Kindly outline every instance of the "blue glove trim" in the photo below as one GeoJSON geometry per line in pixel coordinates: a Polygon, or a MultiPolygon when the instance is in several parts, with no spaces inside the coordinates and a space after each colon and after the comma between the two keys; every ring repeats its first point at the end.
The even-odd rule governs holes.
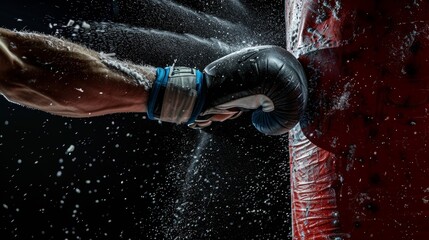
{"type": "Polygon", "coordinates": [[[166,87],[168,82],[168,78],[170,70],[170,67],[166,67],[165,69],[163,68],[157,68],[156,75],[156,79],[153,85],[153,87],[149,97],[147,111],[147,115],[149,119],[153,120],[157,120],[154,115],[154,110],[157,103],[159,91],[160,91],[161,87],[166,87]]]}
{"type": "Polygon", "coordinates": [[[193,111],[190,118],[187,123],[189,126],[189,124],[193,124],[200,113],[201,112],[205,102],[205,87],[204,76],[202,72],[196,69],[195,68],[196,74],[196,82],[197,98],[193,111]]]}

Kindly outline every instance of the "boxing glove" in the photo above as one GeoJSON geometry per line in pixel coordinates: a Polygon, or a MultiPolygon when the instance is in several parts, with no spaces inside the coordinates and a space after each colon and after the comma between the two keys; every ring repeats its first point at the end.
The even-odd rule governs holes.
{"type": "Polygon", "coordinates": [[[307,85],[305,75],[300,64],[292,55],[282,48],[274,46],[261,46],[248,48],[232,53],[209,64],[202,73],[195,69],[187,68],[177,68],[173,67],[157,70],[157,77],[150,94],[148,106],[148,118],[169,122],[186,123],[191,126],[206,126],[212,122],[235,117],[243,111],[253,110],[252,121],[257,130],[268,135],[277,135],[285,133],[297,124],[306,106],[307,98],[307,85]]]}

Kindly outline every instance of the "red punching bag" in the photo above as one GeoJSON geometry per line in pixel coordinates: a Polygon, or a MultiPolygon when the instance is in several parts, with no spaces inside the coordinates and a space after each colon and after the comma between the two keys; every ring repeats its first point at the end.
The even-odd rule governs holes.
{"type": "Polygon", "coordinates": [[[290,132],[290,150],[293,228],[293,239],[414,239],[419,240],[429,239],[429,118],[429,1],[419,0],[336,0],[288,0],[286,6],[287,49],[298,57],[306,72],[309,85],[309,106],[301,123],[290,132]]]}

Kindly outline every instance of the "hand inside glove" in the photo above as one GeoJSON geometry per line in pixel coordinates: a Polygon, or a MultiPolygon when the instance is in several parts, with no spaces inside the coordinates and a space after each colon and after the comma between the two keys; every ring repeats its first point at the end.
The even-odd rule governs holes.
{"type": "Polygon", "coordinates": [[[197,70],[188,68],[182,68],[175,70],[170,68],[158,69],[159,73],[150,97],[148,107],[148,114],[150,118],[164,121],[180,123],[186,122],[190,126],[199,128],[208,126],[214,121],[222,121],[238,117],[244,111],[254,110],[252,117],[253,124],[260,132],[270,135],[278,135],[286,132],[298,123],[306,105],[307,99],[307,87],[305,75],[300,64],[292,55],[282,48],[274,46],[262,46],[247,48],[228,55],[209,64],[204,70],[203,74],[197,70]]]}

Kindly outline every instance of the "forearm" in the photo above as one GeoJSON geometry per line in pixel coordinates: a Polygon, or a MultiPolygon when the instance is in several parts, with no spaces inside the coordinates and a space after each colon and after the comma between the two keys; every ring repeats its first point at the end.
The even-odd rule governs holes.
{"type": "Polygon", "coordinates": [[[148,88],[155,77],[155,68],[148,66],[140,66],[107,58],[98,53],[78,45],[50,36],[32,33],[14,32],[0,28],[0,62],[4,66],[0,66],[0,92],[11,101],[19,104],[38,109],[58,115],[72,117],[86,117],[123,112],[146,112],[147,108],[148,88]],[[123,71],[129,69],[129,74],[123,71]]]}

